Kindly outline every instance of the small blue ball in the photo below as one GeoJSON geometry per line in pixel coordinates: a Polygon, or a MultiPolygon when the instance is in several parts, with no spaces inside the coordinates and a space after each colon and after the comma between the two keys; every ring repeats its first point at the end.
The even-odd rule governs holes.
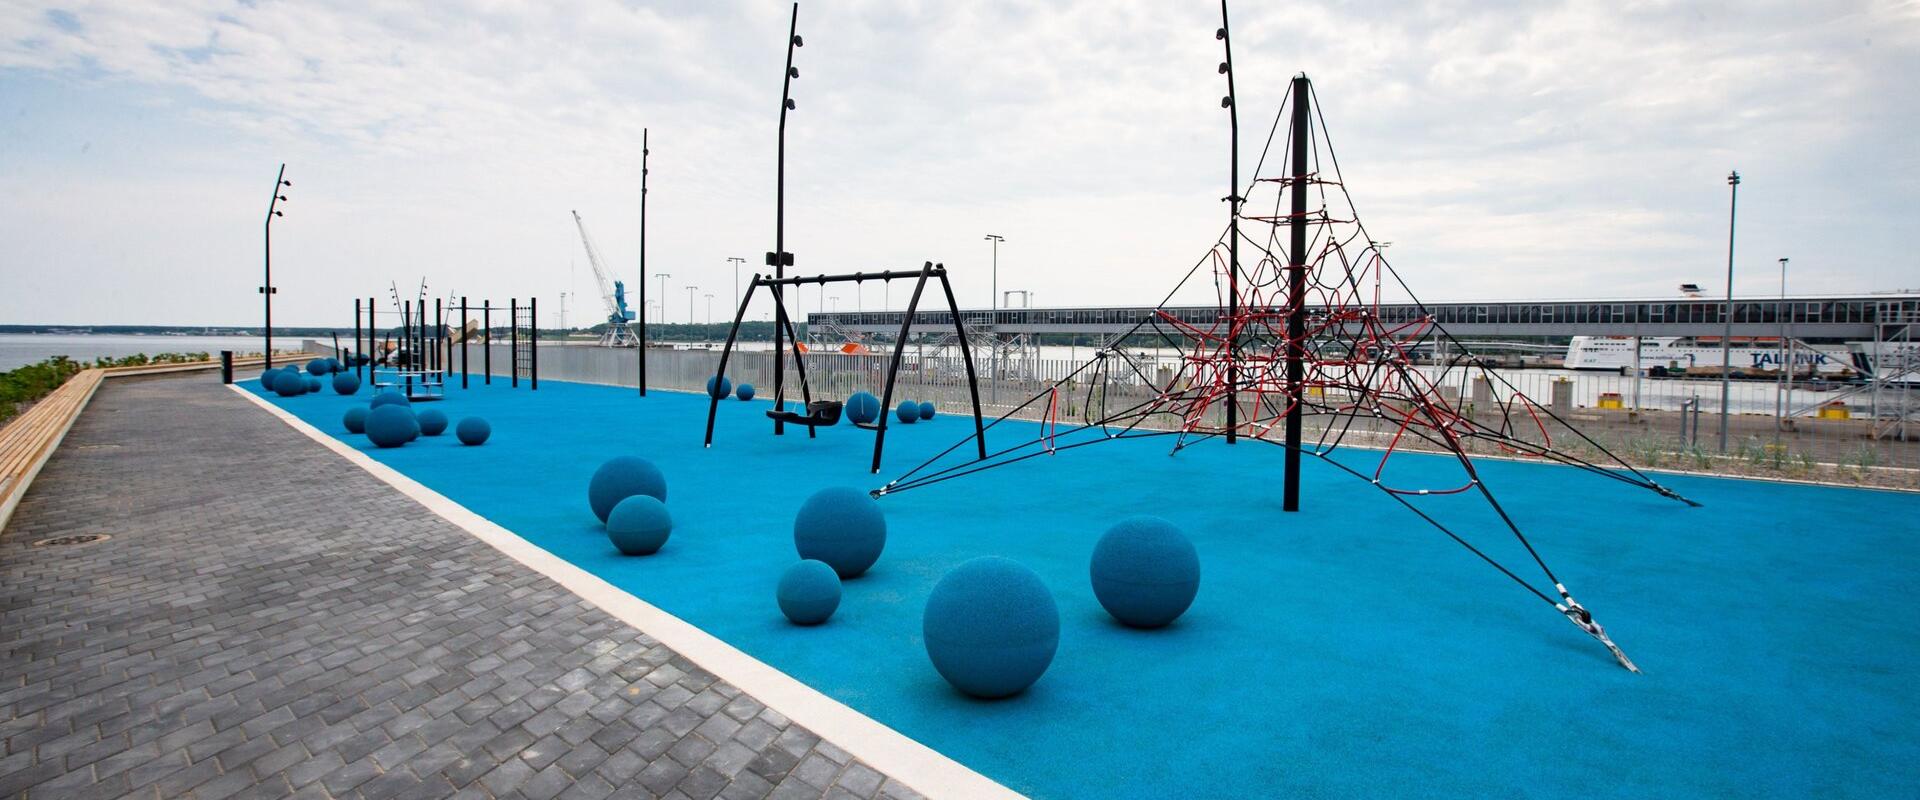
{"type": "Polygon", "coordinates": [[[649,495],[664,503],[667,492],[664,476],[657,467],[645,459],[632,456],[620,456],[605,462],[594,474],[589,482],[588,499],[594,514],[604,523],[613,509],[621,500],[634,495],[649,495]]]}
{"type": "Polygon", "coordinates": [[[657,552],[669,537],[672,527],[671,517],[665,504],[649,495],[637,494],[623,499],[613,508],[606,521],[606,529],[610,540],[621,553],[627,555],[649,555],[657,552]]]}
{"type": "Polygon", "coordinates": [[[930,420],[935,416],[936,410],[933,403],[926,401],[918,403],[917,410],[919,419],[924,420],[930,420]]]}
{"type": "Polygon", "coordinates": [[[468,417],[461,420],[456,427],[455,431],[457,439],[464,445],[475,446],[484,444],[490,436],[491,431],[490,425],[485,419],[477,417],[468,417]]]}
{"type": "Polygon", "coordinates": [[[1090,564],[1090,575],[1095,596],[1103,607],[1120,622],[1133,627],[1156,628],[1170,624],[1188,609],[1196,596],[1200,580],[1200,565],[1194,545],[1171,523],[1158,517],[1142,516],[1124,519],[1106,531],[1095,547],[1090,564]]]}
{"type": "Polygon", "coordinates": [[[447,416],[438,409],[428,408],[418,412],[417,419],[421,434],[427,436],[437,436],[444,432],[449,423],[447,416]]]}
{"type": "Polygon", "coordinates": [[[307,371],[310,375],[315,377],[328,374],[327,361],[323,358],[316,358],[308,362],[306,366],[307,371]]]}
{"type": "Polygon", "coordinates": [[[362,381],[356,376],[346,371],[338,371],[331,378],[332,387],[338,395],[352,395],[357,393],[362,381]]]}
{"type": "Polygon", "coordinates": [[[403,407],[409,407],[411,402],[406,395],[397,390],[388,389],[374,396],[370,402],[370,407],[378,407],[386,405],[399,405],[403,407]]]}
{"type": "Polygon", "coordinates": [[[1060,619],[1057,605],[1037,573],[1013,561],[997,557],[984,557],[965,562],[944,576],[930,592],[923,618],[924,643],[935,669],[953,686],[971,696],[997,699],[1022,692],[1040,678],[1050,664],[1059,643],[1060,619]]]}
{"type": "Polygon", "coordinates": [[[736,397],[741,401],[749,401],[753,399],[755,395],[755,389],[752,384],[744,383],[740,383],[736,389],[736,397]]]}
{"type": "Polygon", "coordinates": [[[725,399],[732,391],[732,385],[730,380],[724,376],[715,376],[708,379],[706,386],[708,394],[715,399],[725,399]]]}
{"type": "Polygon", "coordinates": [[[368,409],[360,406],[352,406],[345,413],[343,420],[343,426],[349,433],[360,434],[365,433],[365,426],[368,415],[368,409]]]}
{"type": "Polygon", "coordinates": [[[408,407],[396,405],[384,405],[369,409],[365,422],[365,432],[370,441],[378,447],[389,448],[402,446],[417,437],[419,429],[415,416],[408,407]]]}
{"type": "Polygon", "coordinates": [[[896,416],[899,421],[904,424],[912,424],[916,422],[920,419],[918,404],[913,401],[904,401],[896,408],[896,416]]]}
{"type": "Polygon", "coordinates": [[[304,379],[305,389],[307,393],[319,393],[322,389],[322,384],[320,378],[308,374],[304,379]]]}
{"type": "Polygon", "coordinates": [[[880,557],[886,543],[886,520],[878,504],[866,491],[848,487],[832,487],[817,492],[802,505],[794,521],[794,540],[799,557],[825,562],[843,579],[856,577],[871,567],[880,557]]]}
{"type": "Polygon", "coordinates": [[[859,391],[850,396],[843,407],[843,413],[851,421],[857,424],[870,424],[879,418],[880,410],[880,401],[873,394],[863,391],[859,391]]]}
{"type": "Polygon", "coordinates": [[[803,560],[786,569],[779,582],[776,594],[777,602],[783,614],[792,622],[799,625],[816,625],[827,621],[837,609],[842,597],[843,588],[841,580],[832,567],[823,562],[815,560],[803,560]]]}
{"type": "Polygon", "coordinates": [[[280,371],[274,378],[272,388],[280,397],[291,397],[304,394],[306,390],[305,376],[296,371],[280,371]]]}

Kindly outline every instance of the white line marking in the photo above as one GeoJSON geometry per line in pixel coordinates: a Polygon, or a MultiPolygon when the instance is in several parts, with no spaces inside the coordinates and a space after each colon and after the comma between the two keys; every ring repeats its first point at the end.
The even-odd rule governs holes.
{"type": "Polygon", "coordinates": [[[700,629],[620,589],[541,548],[318,429],[239,385],[230,385],[235,392],[423,506],[520,563],[549,578],[623,622],[648,635],[886,775],[929,797],[1012,798],[1020,795],[977,772],[810,687],[700,629]]]}

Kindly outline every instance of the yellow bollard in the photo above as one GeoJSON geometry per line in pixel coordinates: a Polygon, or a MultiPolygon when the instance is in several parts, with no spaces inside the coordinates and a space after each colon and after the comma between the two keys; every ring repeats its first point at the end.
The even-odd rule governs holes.
{"type": "Polygon", "coordinates": [[[1846,420],[1851,418],[1849,410],[1844,402],[1836,400],[1821,406],[1817,413],[1818,418],[1825,419],[1846,420]]]}
{"type": "Polygon", "coordinates": [[[1598,408],[1605,409],[1623,409],[1624,405],[1621,394],[1616,392],[1604,392],[1599,395],[1598,404],[1598,408]]]}

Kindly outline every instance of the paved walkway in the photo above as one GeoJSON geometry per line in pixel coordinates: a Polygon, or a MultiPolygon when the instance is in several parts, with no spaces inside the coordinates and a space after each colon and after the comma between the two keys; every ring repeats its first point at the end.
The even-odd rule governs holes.
{"type": "Polygon", "coordinates": [[[913,793],[657,643],[449,524],[201,374],[185,378],[119,379],[106,384],[25,498],[0,544],[0,797],[582,798],[913,797],[913,793]],[[37,540],[94,532],[113,537],[93,544],[35,547],[37,540]]]}

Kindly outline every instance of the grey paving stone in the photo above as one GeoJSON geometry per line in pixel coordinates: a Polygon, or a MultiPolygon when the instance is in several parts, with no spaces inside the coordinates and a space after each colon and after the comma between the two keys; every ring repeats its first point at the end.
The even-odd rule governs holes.
{"type": "Polygon", "coordinates": [[[106,382],[0,534],[0,797],[312,797],[324,800],[520,796],[596,800],[612,797],[727,798],[814,796],[839,788],[861,796],[918,797],[836,749],[645,634],[627,627],[465,533],[201,375],[106,382]],[[112,532],[113,540],[81,548],[30,548],[33,539],[86,532],[112,532]]]}

